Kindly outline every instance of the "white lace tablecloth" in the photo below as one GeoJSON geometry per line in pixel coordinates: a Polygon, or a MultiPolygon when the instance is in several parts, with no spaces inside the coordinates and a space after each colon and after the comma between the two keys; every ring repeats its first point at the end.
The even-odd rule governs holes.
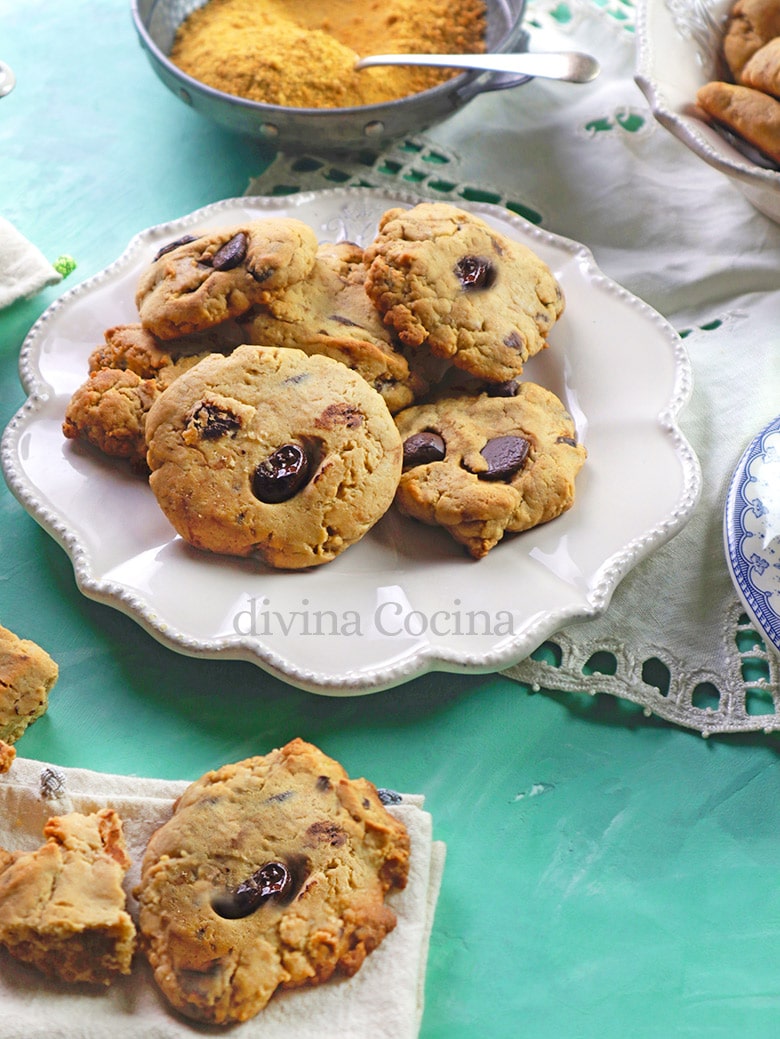
{"type": "Polygon", "coordinates": [[[269,194],[346,184],[403,187],[425,196],[497,202],[555,233],[586,244],[604,272],[661,312],[684,337],[694,369],[694,393],[680,423],[701,461],[705,486],[699,507],[684,530],[624,578],[604,616],[565,628],[539,652],[506,673],[529,687],[589,694],[610,693],[641,705],[646,711],[703,733],[780,729],[780,688],[777,657],[754,630],[737,597],[728,572],[722,544],[723,511],[729,479],[746,445],[780,410],[780,228],[754,210],[730,182],[693,155],[654,120],[634,80],[633,10],[628,3],[530,2],[531,49],[578,48],[595,54],[603,65],[600,77],[587,87],[536,80],[516,89],[480,96],[449,121],[374,158],[352,164],[315,156],[279,157],[265,173],[251,182],[247,194],[269,194]]]}

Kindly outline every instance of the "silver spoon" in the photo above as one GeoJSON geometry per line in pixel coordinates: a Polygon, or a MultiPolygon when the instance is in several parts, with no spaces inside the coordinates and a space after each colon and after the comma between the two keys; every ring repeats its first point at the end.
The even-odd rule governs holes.
{"type": "Polygon", "coordinates": [[[369,56],[359,59],[355,65],[356,70],[381,65],[416,65],[471,69],[507,73],[579,83],[591,82],[601,70],[598,61],[590,55],[579,52],[522,52],[518,53],[465,54],[382,54],[369,56]]]}

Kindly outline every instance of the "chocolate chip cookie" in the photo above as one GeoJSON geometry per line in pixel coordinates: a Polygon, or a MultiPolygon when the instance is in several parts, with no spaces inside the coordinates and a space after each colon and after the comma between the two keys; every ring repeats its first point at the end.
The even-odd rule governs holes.
{"type": "Polygon", "coordinates": [[[334,358],[358,372],[382,395],[392,413],[410,405],[428,390],[428,382],[419,364],[410,363],[364,291],[365,270],[362,248],[353,242],[320,244],[314,266],[308,276],[272,298],[264,307],[255,307],[246,320],[247,341],[256,344],[298,348],[310,355],[320,354],[334,358]]]}
{"type": "Polygon", "coordinates": [[[131,368],[101,368],[92,372],[88,378],[73,394],[68,404],[63,424],[63,434],[67,439],[84,441],[107,456],[126,460],[137,471],[146,473],[146,450],[145,427],[148,413],[153,403],[172,382],[206,355],[184,356],[161,367],[151,377],[143,377],[131,368]]]}
{"type": "Polygon", "coordinates": [[[587,451],[578,441],[574,422],[560,400],[551,392],[531,382],[514,382],[500,386],[499,395],[458,393],[401,411],[395,418],[404,442],[404,469],[395,501],[402,512],[424,523],[441,526],[476,559],[482,558],[509,532],[521,532],[559,516],[574,503],[574,479],[584,463],[587,451]]]}
{"type": "Polygon", "coordinates": [[[193,1019],[221,1024],[245,1021],[261,1010],[277,990],[323,983],[334,975],[353,975],[394,926],[397,918],[384,896],[407,885],[410,848],[406,827],[386,811],[373,785],[365,779],[350,779],[341,765],[298,738],[278,750],[209,772],[180,795],[172,817],[149,839],[137,892],[141,940],[159,986],[172,1005],[193,1019]]]}
{"type": "Polygon", "coordinates": [[[21,638],[6,628],[0,625],[0,740],[10,743],[17,742],[27,727],[47,711],[49,695],[57,681],[59,673],[58,665],[43,648],[31,640],[21,638]]]}
{"type": "Polygon", "coordinates": [[[159,504],[179,534],[193,546],[218,553],[256,557],[276,568],[295,569],[326,563],[363,537],[391,505],[401,470],[401,437],[381,396],[357,372],[326,356],[308,356],[301,350],[243,345],[226,358],[212,354],[177,379],[153,404],[146,421],[150,483],[159,504]]]}
{"type": "Polygon", "coordinates": [[[375,240],[366,248],[366,291],[383,318],[405,344],[417,350],[426,349],[478,377],[502,382],[520,374],[526,361],[546,345],[546,337],[565,307],[561,288],[548,266],[527,247],[504,236],[477,216],[446,203],[422,203],[408,210],[394,208],[383,214],[375,240]]]}
{"type": "Polygon", "coordinates": [[[132,323],[114,326],[104,331],[104,341],[92,351],[88,360],[88,370],[92,372],[105,368],[121,369],[133,371],[142,378],[155,378],[162,370],[188,357],[197,356],[201,357],[212,352],[228,353],[243,342],[241,329],[234,323],[228,321],[206,331],[162,341],[140,323],[132,323]]]}
{"type": "Polygon", "coordinates": [[[246,312],[252,304],[262,302],[276,291],[305,276],[313,265],[317,247],[316,234],[307,224],[291,218],[267,218],[206,232],[198,236],[186,236],[162,248],[139,280],[135,300],[142,324],[162,340],[207,329],[246,312]]]}

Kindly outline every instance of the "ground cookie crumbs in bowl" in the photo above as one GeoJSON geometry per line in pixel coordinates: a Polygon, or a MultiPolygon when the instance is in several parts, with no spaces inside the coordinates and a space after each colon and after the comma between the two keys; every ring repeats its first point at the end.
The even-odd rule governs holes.
{"type": "Polygon", "coordinates": [[[371,0],[360,4],[350,0],[210,0],[181,23],[169,59],[189,76],[224,93],[262,103],[301,108],[341,108],[388,102],[431,88],[457,74],[459,70],[405,67],[380,67],[354,71],[356,58],[377,53],[481,53],[485,51],[486,7],[484,0],[371,0]]]}

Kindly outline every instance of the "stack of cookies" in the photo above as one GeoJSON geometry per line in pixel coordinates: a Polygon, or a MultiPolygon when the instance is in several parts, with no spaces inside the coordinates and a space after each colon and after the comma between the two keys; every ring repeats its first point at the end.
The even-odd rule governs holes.
{"type": "Polygon", "coordinates": [[[780,165],[780,0],[736,0],[727,17],[722,45],[722,59],[728,78],[707,83],[697,91],[697,104],[718,126],[730,131],[776,165],[780,165]]]}
{"type": "Polygon", "coordinates": [[[573,504],[575,478],[586,458],[571,417],[554,393],[521,379],[524,364],[547,345],[549,332],[565,308],[561,287],[543,260],[475,215],[445,203],[421,203],[409,209],[393,208],[383,214],[374,240],[364,248],[350,242],[320,243],[309,226],[293,218],[265,218],[181,239],[162,248],[140,279],[136,296],[139,323],[111,328],[90,359],[90,378],[72,395],[63,431],[145,471],[158,502],[177,532],[189,543],[206,551],[257,558],[275,568],[296,569],[327,563],[364,536],[392,506],[421,522],[442,527],[476,559],[484,557],[508,532],[520,532],[559,515],[573,504]]]}

